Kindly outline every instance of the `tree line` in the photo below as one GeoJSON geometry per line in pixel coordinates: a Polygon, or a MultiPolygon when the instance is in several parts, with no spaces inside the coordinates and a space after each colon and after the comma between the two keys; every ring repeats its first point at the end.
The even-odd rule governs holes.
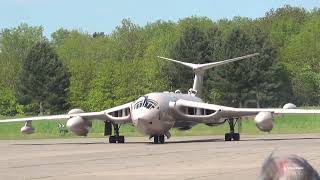
{"type": "Polygon", "coordinates": [[[193,72],[189,69],[158,59],[157,56],[163,56],[194,63],[209,63],[257,52],[261,55],[250,59],[226,65],[209,71],[205,74],[204,85],[204,100],[207,102],[238,107],[261,107],[280,106],[288,102],[292,102],[298,105],[320,105],[320,9],[315,9],[308,11],[300,7],[285,6],[267,12],[264,17],[255,19],[236,17],[232,19],[222,19],[215,21],[206,17],[187,17],[176,22],[159,20],[143,26],[136,25],[129,19],[125,19],[109,34],[102,32],[96,32],[92,34],[78,30],[70,30],[62,28],[51,34],[50,38],[44,36],[43,27],[33,26],[23,23],[16,27],[2,29],[0,35],[0,115],[9,116],[20,114],[52,114],[66,112],[69,108],[80,107],[87,111],[97,111],[134,100],[138,97],[147,93],[179,89],[184,92],[191,88],[193,79],[193,72]]]}

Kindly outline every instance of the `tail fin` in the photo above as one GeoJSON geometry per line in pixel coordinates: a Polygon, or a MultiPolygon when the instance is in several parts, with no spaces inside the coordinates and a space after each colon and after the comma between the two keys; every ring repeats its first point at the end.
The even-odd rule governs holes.
{"type": "Polygon", "coordinates": [[[181,64],[190,68],[192,68],[195,74],[195,76],[192,90],[196,91],[197,92],[197,96],[200,97],[203,83],[203,76],[205,71],[214,67],[215,67],[233,62],[235,62],[241,60],[259,55],[259,53],[253,53],[255,54],[251,54],[243,56],[225,60],[221,61],[203,64],[195,64],[191,63],[183,62],[176,60],[168,58],[158,56],[158,58],[159,58],[171,61],[176,63],[181,64]]]}

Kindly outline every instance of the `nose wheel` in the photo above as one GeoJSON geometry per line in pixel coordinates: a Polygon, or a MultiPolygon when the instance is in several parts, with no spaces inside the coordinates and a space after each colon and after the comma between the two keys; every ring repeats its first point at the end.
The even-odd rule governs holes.
{"type": "Polygon", "coordinates": [[[155,135],[153,136],[154,140],[154,144],[164,144],[165,143],[165,139],[164,135],[155,135]]]}

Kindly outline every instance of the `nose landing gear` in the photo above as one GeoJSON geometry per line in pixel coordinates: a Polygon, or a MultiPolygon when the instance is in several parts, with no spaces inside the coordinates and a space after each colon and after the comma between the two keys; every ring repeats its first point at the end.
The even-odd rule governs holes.
{"type": "Polygon", "coordinates": [[[154,140],[154,144],[164,144],[165,142],[165,136],[163,135],[155,135],[153,136],[154,140]]]}

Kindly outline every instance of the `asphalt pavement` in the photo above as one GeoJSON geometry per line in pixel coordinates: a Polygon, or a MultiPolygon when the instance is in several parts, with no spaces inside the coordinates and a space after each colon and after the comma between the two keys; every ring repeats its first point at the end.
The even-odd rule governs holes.
{"type": "Polygon", "coordinates": [[[263,161],[273,152],[284,154],[296,154],[305,158],[315,169],[320,170],[320,134],[307,134],[273,135],[268,134],[264,135],[243,135],[240,142],[224,142],[223,135],[216,136],[173,137],[164,144],[153,144],[146,137],[126,138],[126,144],[108,144],[106,138],[90,138],[56,139],[14,140],[0,140],[0,179],[12,180],[39,179],[46,179],[50,180],[57,179],[79,180],[112,179],[134,179],[139,180],[144,179],[148,180],[153,179],[183,179],[187,180],[210,179],[217,179],[221,180],[228,179],[257,179],[263,161]]]}

